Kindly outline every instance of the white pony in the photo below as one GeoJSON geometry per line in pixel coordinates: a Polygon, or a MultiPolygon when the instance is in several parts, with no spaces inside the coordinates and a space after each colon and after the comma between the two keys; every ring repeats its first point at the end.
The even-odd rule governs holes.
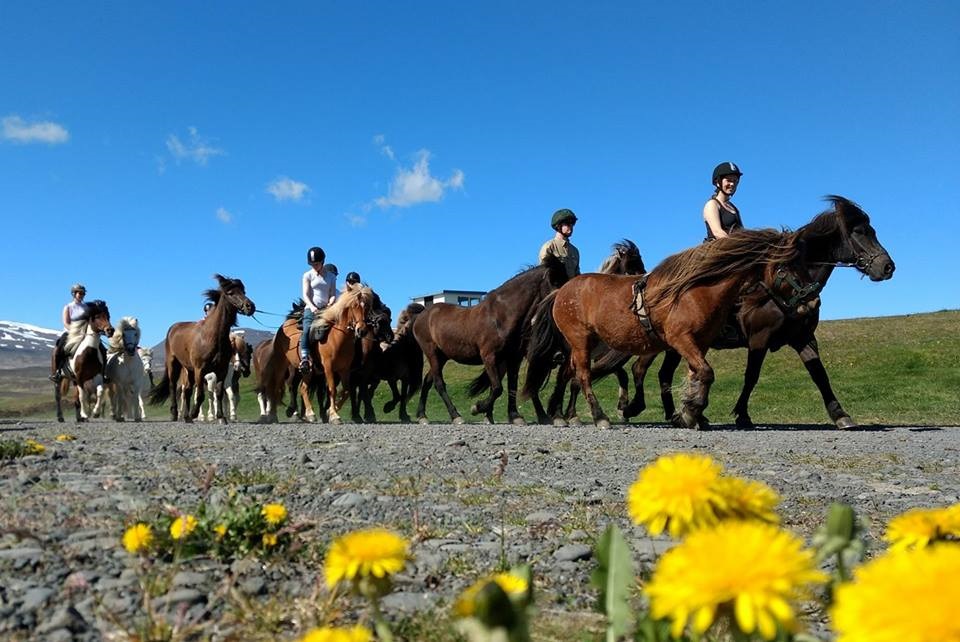
{"type": "Polygon", "coordinates": [[[137,352],[141,331],[136,317],[122,317],[109,344],[106,368],[106,374],[109,381],[106,392],[111,399],[112,417],[117,422],[130,418],[138,422],[142,420],[141,403],[139,398],[146,384],[143,362],[137,352]]]}
{"type": "Polygon", "coordinates": [[[154,386],[152,368],[152,350],[149,348],[139,348],[137,349],[143,368],[144,376],[141,381],[141,388],[138,394],[138,400],[141,418],[146,419],[143,396],[154,386]]]}
{"type": "MultiPolygon", "coordinates": [[[[239,400],[239,380],[241,376],[245,377],[249,376],[252,353],[252,346],[246,342],[243,329],[230,332],[230,340],[233,354],[225,376],[224,388],[229,404],[229,421],[237,422],[237,408],[239,400]]],[[[215,373],[209,373],[204,377],[209,395],[206,406],[206,414],[201,407],[200,416],[201,420],[213,422],[217,415],[216,408],[217,398],[216,391],[217,381],[215,373]]]]}

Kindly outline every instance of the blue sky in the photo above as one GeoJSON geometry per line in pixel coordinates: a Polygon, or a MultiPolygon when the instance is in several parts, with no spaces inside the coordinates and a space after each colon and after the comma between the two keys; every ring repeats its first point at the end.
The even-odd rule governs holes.
{"type": "MultiPolygon", "coordinates": [[[[397,313],[413,296],[445,289],[492,289],[536,259],[554,209],[569,207],[581,218],[574,235],[584,271],[596,269],[615,241],[626,236],[638,243],[648,267],[703,238],[702,205],[711,194],[710,171],[720,160],[736,161],[745,172],[736,200],[749,227],[799,227],[823,209],[822,195],[838,193],[862,204],[898,266],[893,280],[875,284],[846,269],[837,271],[823,294],[825,319],[889,315],[960,307],[955,264],[960,176],[960,3],[850,2],[792,3],[489,2],[353,3],[1,3],[0,17],[0,201],[4,286],[0,317],[55,328],[73,281],[85,282],[89,297],[107,299],[114,317],[139,316],[146,345],[161,341],[171,322],[198,318],[213,272],[241,278],[260,310],[282,313],[297,296],[307,248],[319,244],[342,272],[357,270],[397,313]]],[[[257,315],[273,328],[278,317],[257,315]]]]}

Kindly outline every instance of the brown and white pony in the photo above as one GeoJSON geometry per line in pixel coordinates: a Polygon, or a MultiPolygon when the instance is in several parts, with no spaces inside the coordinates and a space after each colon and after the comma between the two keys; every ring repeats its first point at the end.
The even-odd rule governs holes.
{"type": "Polygon", "coordinates": [[[55,396],[57,407],[57,421],[64,422],[61,404],[62,398],[67,394],[71,382],[75,388],[74,403],[77,423],[88,420],[84,390],[85,385],[98,385],[102,380],[103,365],[100,343],[100,336],[111,337],[114,333],[107,304],[101,300],[95,300],[85,304],[85,313],[71,323],[64,349],[69,358],[65,365],[66,375],[59,383],[55,384],[55,396]]]}
{"type": "Polygon", "coordinates": [[[214,373],[217,379],[216,394],[218,401],[218,420],[227,423],[222,411],[223,384],[233,353],[230,337],[230,330],[236,323],[238,314],[252,315],[256,309],[254,302],[247,297],[242,280],[229,278],[217,274],[213,277],[218,281],[220,288],[204,291],[204,297],[214,302],[214,306],[206,318],[198,322],[181,322],[173,324],[168,331],[165,340],[165,376],[150,392],[150,403],[157,405],[170,398],[171,402],[170,408],[171,420],[175,421],[179,418],[186,422],[191,422],[199,415],[204,398],[204,386],[200,385],[208,373],[214,373]],[[173,386],[177,386],[177,394],[170,394],[173,386]],[[193,389],[193,400],[189,394],[193,389]]]}
{"type": "MultiPolygon", "coordinates": [[[[251,363],[253,348],[245,339],[243,330],[232,331],[230,336],[233,352],[233,356],[228,367],[223,387],[228,400],[229,416],[230,421],[237,422],[237,410],[239,399],[239,382],[241,377],[249,377],[251,370],[251,363]]],[[[201,409],[201,418],[206,421],[212,421],[217,417],[216,398],[216,387],[217,381],[214,373],[208,373],[205,378],[206,389],[210,395],[205,412],[201,409]]]]}

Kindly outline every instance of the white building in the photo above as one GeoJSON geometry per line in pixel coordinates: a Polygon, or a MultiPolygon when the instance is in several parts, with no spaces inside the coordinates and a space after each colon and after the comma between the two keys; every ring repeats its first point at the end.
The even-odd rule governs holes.
{"type": "Polygon", "coordinates": [[[425,308],[435,303],[448,303],[466,307],[471,307],[480,303],[488,292],[482,291],[458,290],[443,290],[434,294],[412,297],[413,302],[422,304],[425,308]]]}

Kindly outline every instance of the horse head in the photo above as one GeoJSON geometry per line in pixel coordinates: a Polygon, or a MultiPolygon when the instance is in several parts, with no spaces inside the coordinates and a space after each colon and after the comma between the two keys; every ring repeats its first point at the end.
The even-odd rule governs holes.
{"type": "Polygon", "coordinates": [[[361,288],[347,292],[344,296],[352,297],[352,300],[348,300],[346,305],[342,313],[342,321],[346,323],[348,329],[352,329],[357,338],[361,338],[368,332],[367,317],[368,311],[372,307],[374,294],[369,287],[363,286],[361,288]]]}
{"type": "Polygon", "coordinates": [[[152,368],[152,350],[149,348],[138,348],[139,356],[144,369],[144,372],[149,379],[151,387],[154,386],[152,368]]]}
{"type": "Polygon", "coordinates": [[[235,357],[235,368],[244,378],[250,375],[253,350],[252,346],[245,339],[244,331],[234,331],[230,335],[231,342],[235,357]]]}
{"type": "Polygon", "coordinates": [[[391,326],[392,322],[392,313],[389,307],[384,305],[378,294],[371,290],[372,298],[369,307],[366,312],[366,317],[365,321],[375,340],[382,343],[391,343],[394,339],[394,334],[391,326]]]}
{"type": "Polygon", "coordinates": [[[638,275],[646,273],[646,269],[639,251],[634,242],[628,239],[623,239],[612,246],[613,252],[601,265],[599,272],[609,274],[638,275]]]}
{"type": "Polygon", "coordinates": [[[217,274],[213,277],[219,282],[220,288],[217,292],[218,296],[212,298],[216,304],[222,300],[237,312],[246,316],[250,316],[255,313],[256,307],[253,301],[246,296],[244,283],[239,279],[234,279],[217,274]]]}
{"type": "Polygon", "coordinates": [[[113,336],[114,332],[114,328],[111,323],[109,310],[105,301],[97,299],[86,304],[86,314],[90,329],[97,334],[103,334],[109,338],[113,336]]]}
{"type": "Polygon", "coordinates": [[[837,221],[844,243],[836,259],[841,262],[850,264],[873,281],[880,281],[892,278],[895,268],[895,264],[887,251],[878,241],[875,230],[870,223],[869,216],[856,204],[842,196],[830,195],[825,198],[832,202],[837,221]]]}
{"type": "Polygon", "coordinates": [[[122,317],[118,325],[117,331],[111,339],[111,351],[116,352],[122,351],[129,356],[133,356],[135,354],[140,341],[141,333],[137,318],[133,317],[122,317]]]}
{"type": "Polygon", "coordinates": [[[394,334],[394,342],[398,341],[412,332],[413,324],[419,314],[423,312],[425,308],[422,304],[416,303],[411,303],[402,311],[398,317],[397,328],[394,334]]]}

